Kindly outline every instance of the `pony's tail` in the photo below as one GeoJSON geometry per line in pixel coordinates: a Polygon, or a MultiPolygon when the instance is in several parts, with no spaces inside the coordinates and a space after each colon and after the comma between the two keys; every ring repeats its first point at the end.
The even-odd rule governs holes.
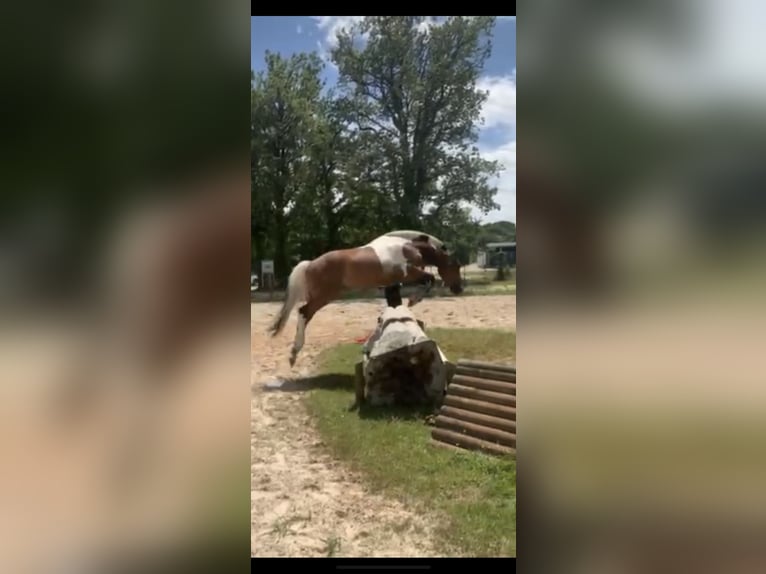
{"type": "Polygon", "coordinates": [[[277,316],[269,328],[269,332],[273,338],[281,332],[292,310],[298,301],[305,300],[306,290],[305,280],[306,269],[311,261],[301,261],[295,266],[290,275],[288,281],[288,286],[285,300],[277,316]]]}

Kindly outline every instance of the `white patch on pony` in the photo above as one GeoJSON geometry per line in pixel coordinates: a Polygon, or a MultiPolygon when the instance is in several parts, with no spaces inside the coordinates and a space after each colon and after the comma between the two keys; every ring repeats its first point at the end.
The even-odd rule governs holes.
{"type": "Polygon", "coordinates": [[[397,268],[401,268],[403,275],[407,274],[408,263],[403,252],[403,246],[411,241],[409,239],[384,235],[377,238],[366,245],[366,247],[371,247],[375,252],[382,265],[385,272],[390,272],[397,268]]]}

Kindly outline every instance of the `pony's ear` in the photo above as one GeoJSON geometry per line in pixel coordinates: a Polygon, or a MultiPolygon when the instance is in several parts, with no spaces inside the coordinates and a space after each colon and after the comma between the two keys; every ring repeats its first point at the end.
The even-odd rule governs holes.
{"type": "Polygon", "coordinates": [[[422,242],[428,244],[430,243],[429,238],[427,235],[419,235],[413,239],[413,241],[418,242],[422,242]]]}

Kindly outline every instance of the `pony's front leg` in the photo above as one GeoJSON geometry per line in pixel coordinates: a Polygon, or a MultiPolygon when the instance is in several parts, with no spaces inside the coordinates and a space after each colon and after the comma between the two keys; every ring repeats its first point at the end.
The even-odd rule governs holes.
{"type": "Polygon", "coordinates": [[[389,307],[397,307],[402,304],[401,287],[399,283],[395,283],[397,284],[390,285],[385,288],[385,296],[387,303],[389,307]]]}
{"type": "Polygon", "coordinates": [[[435,281],[435,277],[431,274],[426,272],[419,268],[415,267],[410,267],[408,271],[408,283],[423,285],[423,288],[417,291],[409,298],[408,307],[411,307],[421,301],[430,291],[435,281]]]}

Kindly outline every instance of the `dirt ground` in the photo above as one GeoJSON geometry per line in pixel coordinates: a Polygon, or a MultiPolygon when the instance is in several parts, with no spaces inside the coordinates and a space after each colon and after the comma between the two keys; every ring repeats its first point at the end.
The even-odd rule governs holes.
{"type": "MultiPolygon", "coordinates": [[[[434,545],[434,518],[416,514],[398,502],[368,492],[362,481],[327,452],[313,427],[301,400],[305,391],[271,391],[263,385],[278,378],[295,379],[311,374],[316,357],[323,349],[368,335],[385,305],[385,300],[336,302],[319,311],[307,328],[304,347],[293,369],[288,365],[288,356],[296,328],[296,315],[294,311],[283,332],[273,339],[265,333],[282,303],[260,303],[251,305],[251,348],[252,354],[251,397],[251,556],[309,557],[316,556],[377,557],[418,557],[439,556],[434,545]]],[[[413,308],[414,314],[428,326],[475,328],[516,328],[516,297],[505,295],[424,300],[413,308]]]]}

